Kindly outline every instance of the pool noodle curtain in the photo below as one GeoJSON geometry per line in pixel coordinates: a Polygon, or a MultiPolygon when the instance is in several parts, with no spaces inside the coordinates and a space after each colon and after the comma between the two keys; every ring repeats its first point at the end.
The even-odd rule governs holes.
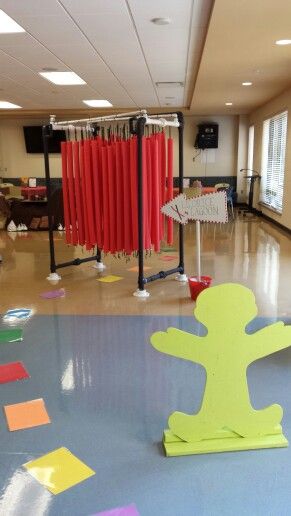
{"type": "MultiPolygon", "coordinates": [[[[67,243],[73,245],[85,245],[87,250],[97,247],[107,253],[124,253],[128,255],[138,250],[137,141],[136,135],[126,140],[115,135],[109,134],[107,140],[98,136],[93,139],[86,139],[79,141],[69,141],[61,143],[64,216],[67,243]]],[[[143,192],[143,246],[145,250],[160,251],[160,243],[165,237],[165,228],[168,245],[173,243],[173,220],[164,218],[160,209],[163,204],[173,198],[173,138],[166,139],[164,131],[142,138],[143,192]]]]}

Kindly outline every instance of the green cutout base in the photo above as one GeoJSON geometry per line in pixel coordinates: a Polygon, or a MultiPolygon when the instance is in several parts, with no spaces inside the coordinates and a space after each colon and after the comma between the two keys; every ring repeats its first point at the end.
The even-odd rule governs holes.
{"type": "Polygon", "coordinates": [[[288,441],[282,433],[280,424],[278,428],[279,433],[273,435],[269,435],[257,437],[241,437],[234,433],[225,431],[225,436],[222,431],[220,437],[194,442],[187,442],[183,441],[169,430],[164,430],[164,438],[163,442],[166,454],[168,457],[173,456],[178,456],[196,454],[217,453],[221,452],[238,451],[273,448],[288,447],[288,441]],[[227,433],[231,436],[226,437],[227,433]]]}

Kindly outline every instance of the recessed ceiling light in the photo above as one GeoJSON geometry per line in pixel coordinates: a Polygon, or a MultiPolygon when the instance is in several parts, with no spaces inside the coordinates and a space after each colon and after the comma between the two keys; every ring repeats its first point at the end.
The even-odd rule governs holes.
{"type": "Polygon", "coordinates": [[[226,102],[225,105],[227,106],[231,106],[234,104],[231,102],[226,102]]]}
{"type": "Polygon", "coordinates": [[[57,68],[48,67],[44,67],[43,66],[42,71],[47,72],[56,72],[57,70],[57,68]]]}
{"type": "Polygon", "coordinates": [[[17,33],[24,32],[26,31],[2,10],[0,8],[0,33],[4,34],[11,33],[17,33]]]}
{"type": "Polygon", "coordinates": [[[242,85],[245,86],[250,86],[254,83],[250,82],[246,81],[248,82],[242,82],[242,85]]]}
{"type": "Polygon", "coordinates": [[[51,82],[58,85],[83,85],[87,83],[82,79],[74,72],[40,72],[40,75],[51,82]]]}
{"type": "Polygon", "coordinates": [[[165,99],[175,99],[175,96],[165,96],[165,99]]]}
{"type": "Polygon", "coordinates": [[[112,105],[109,101],[105,100],[91,99],[93,100],[83,100],[84,103],[91,107],[112,107],[112,105]]]}
{"type": "Polygon", "coordinates": [[[18,109],[22,107],[17,105],[16,105],[12,103],[5,101],[0,101],[0,109],[18,109]]]}
{"type": "Polygon", "coordinates": [[[151,19],[151,22],[157,25],[167,25],[171,23],[173,21],[170,18],[166,17],[157,17],[159,18],[155,18],[151,19]]]}
{"type": "Polygon", "coordinates": [[[291,44],[291,40],[289,39],[284,39],[280,40],[277,40],[276,43],[278,45],[289,45],[291,44]]]}

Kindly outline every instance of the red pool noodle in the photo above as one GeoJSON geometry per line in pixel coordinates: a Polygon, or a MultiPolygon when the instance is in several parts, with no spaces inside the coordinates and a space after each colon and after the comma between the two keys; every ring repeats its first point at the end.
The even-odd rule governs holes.
{"type": "MultiPolygon", "coordinates": [[[[167,146],[167,201],[172,200],[173,196],[173,139],[168,137],[167,146]]],[[[167,242],[169,245],[173,245],[173,219],[167,216],[167,242]]]]}
{"type": "Polygon", "coordinates": [[[108,168],[107,149],[104,144],[101,148],[101,157],[102,175],[102,179],[103,209],[103,249],[105,253],[110,252],[110,247],[109,224],[109,204],[108,181],[108,168]]]}
{"type": "Polygon", "coordinates": [[[148,205],[148,182],[147,151],[147,142],[145,136],[142,139],[142,153],[143,175],[143,239],[144,243],[143,246],[145,250],[150,250],[150,232],[149,228],[148,205]]]}
{"type": "Polygon", "coordinates": [[[84,224],[83,215],[82,203],[81,190],[80,169],[79,158],[79,141],[75,141],[73,144],[73,158],[74,162],[75,180],[75,186],[76,208],[77,219],[78,235],[78,243],[83,246],[85,242],[84,224]]]}
{"type": "Polygon", "coordinates": [[[70,224],[71,226],[70,217],[69,194],[68,190],[67,167],[67,142],[61,142],[61,146],[62,168],[62,190],[63,194],[64,216],[64,223],[65,225],[66,241],[68,245],[72,242],[70,224]]]}
{"type": "Polygon", "coordinates": [[[117,242],[117,251],[122,251],[124,248],[124,203],[123,182],[122,165],[121,146],[121,142],[117,140],[115,147],[116,169],[116,202],[117,200],[116,209],[116,216],[117,242]]]}
{"type": "Polygon", "coordinates": [[[113,144],[107,146],[108,171],[108,188],[109,210],[109,222],[110,252],[115,254],[116,250],[116,220],[115,213],[116,209],[115,202],[115,190],[116,186],[115,182],[114,159],[114,155],[113,144]]]}
{"type": "MultiPolygon", "coordinates": [[[[160,146],[161,146],[160,150],[161,154],[160,159],[161,168],[160,172],[161,190],[161,196],[160,200],[161,204],[160,207],[161,207],[165,204],[166,200],[166,147],[165,136],[164,132],[160,132],[160,146]]],[[[165,229],[165,217],[161,212],[161,239],[165,238],[164,237],[165,229]]]]}
{"type": "Polygon", "coordinates": [[[93,194],[92,196],[93,188],[92,170],[91,155],[91,140],[84,140],[84,175],[85,183],[86,201],[87,219],[88,223],[89,243],[92,247],[96,245],[95,222],[94,216],[93,201],[93,194]]]}
{"type": "Polygon", "coordinates": [[[132,231],[132,240],[133,250],[138,250],[138,189],[137,166],[137,139],[138,138],[134,137],[129,140],[130,154],[130,173],[131,195],[131,209],[132,231]]]}
{"type": "Polygon", "coordinates": [[[151,147],[151,143],[150,138],[146,138],[146,145],[147,167],[147,189],[148,193],[147,197],[148,215],[148,223],[150,238],[150,245],[152,242],[152,236],[151,231],[152,227],[151,223],[152,219],[152,166],[151,147]]]}
{"type": "Polygon", "coordinates": [[[85,232],[85,241],[86,249],[88,250],[92,249],[92,245],[90,244],[89,233],[88,219],[86,205],[87,200],[86,199],[85,179],[84,162],[84,141],[80,141],[80,151],[79,160],[80,166],[81,188],[82,205],[83,209],[83,216],[85,232]]]}
{"type": "Polygon", "coordinates": [[[72,146],[72,142],[70,140],[67,144],[67,160],[68,182],[69,199],[70,211],[70,217],[72,229],[71,234],[72,232],[72,244],[76,246],[78,243],[78,237],[76,221],[77,217],[76,216],[76,209],[74,181],[73,162],[72,146]]]}
{"type": "Polygon", "coordinates": [[[100,151],[99,146],[99,142],[96,140],[92,140],[91,143],[92,163],[93,177],[93,204],[95,221],[96,239],[96,243],[99,249],[103,248],[102,247],[102,222],[101,199],[100,176],[99,178],[100,172],[99,153],[100,151]]]}
{"type": "Polygon", "coordinates": [[[151,231],[154,248],[156,252],[160,252],[160,189],[159,166],[159,147],[157,138],[153,137],[151,139],[151,146],[152,154],[151,152],[152,162],[152,204],[151,231]]]}
{"type": "Polygon", "coordinates": [[[130,178],[129,155],[129,141],[121,141],[122,172],[123,180],[124,218],[124,250],[127,255],[131,254],[133,249],[132,242],[132,231],[131,208],[131,187],[130,178]]]}

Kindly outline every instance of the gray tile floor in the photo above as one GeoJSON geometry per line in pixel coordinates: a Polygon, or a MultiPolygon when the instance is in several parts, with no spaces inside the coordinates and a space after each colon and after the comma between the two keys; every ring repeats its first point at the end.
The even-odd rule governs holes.
{"type": "MultiPolygon", "coordinates": [[[[24,326],[24,341],[19,343],[2,344],[0,350],[1,363],[22,360],[32,377],[28,380],[0,385],[1,406],[43,397],[52,421],[50,425],[14,432],[8,432],[3,412],[0,412],[0,481],[1,495],[0,514],[7,516],[87,516],[102,510],[135,503],[141,516],[246,515],[289,515],[291,504],[291,449],[277,449],[170,458],[164,456],[161,441],[163,429],[167,427],[167,418],[172,411],[196,412],[200,406],[205,380],[204,370],[198,365],[157,353],[150,345],[149,338],[153,332],[171,326],[203,334],[203,329],[192,317],[164,316],[34,316],[24,326]],[[54,496],[41,486],[22,468],[22,464],[64,445],[96,471],[96,475],[61,494],[54,496]]],[[[284,407],[283,430],[287,438],[291,438],[291,348],[256,362],[249,367],[248,376],[251,400],[256,409],[276,402],[284,407]]],[[[250,326],[250,332],[274,320],[258,318],[250,326]]]]}

